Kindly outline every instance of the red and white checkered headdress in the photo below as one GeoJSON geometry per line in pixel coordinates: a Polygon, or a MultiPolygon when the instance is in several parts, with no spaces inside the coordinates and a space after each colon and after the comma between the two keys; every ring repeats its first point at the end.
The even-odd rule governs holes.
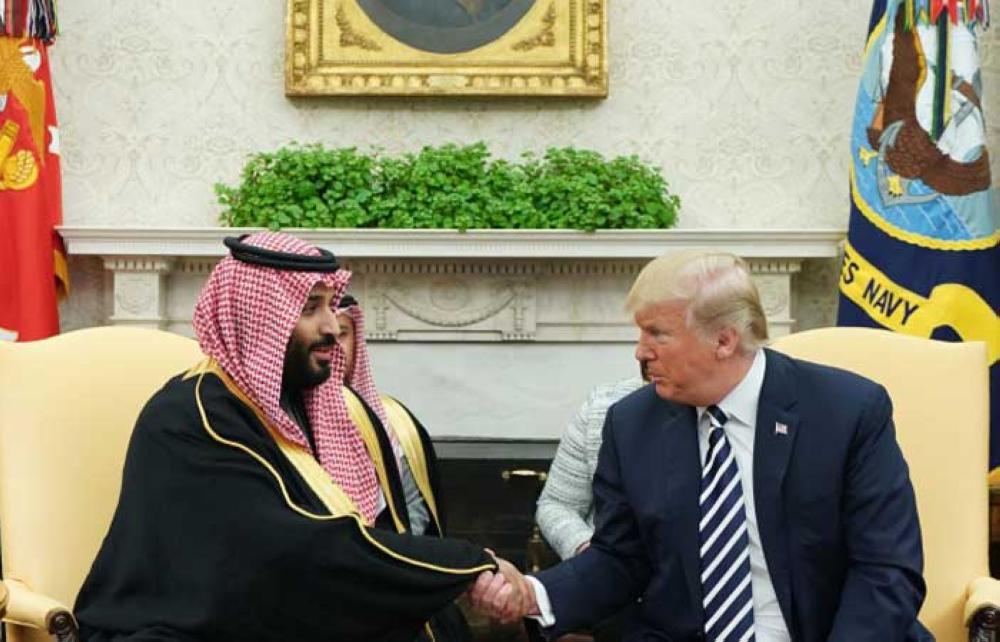
{"type": "Polygon", "coordinates": [[[390,439],[397,462],[403,454],[395,433],[390,424],[375,383],[369,354],[365,338],[365,327],[363,311],[357,301],[352,297],[345,297],[344,301],[347,305],[338,309],[338,314],[346,314],[353,320],[354,330],[354,365],[350,379],[345,383],[358,394],[376,414],[385,427],[390,439]]]}
{"type": "MultiPolygon", "coordinates": [[[[339,301],[352,276],[345,269],[334,272],[297,271],[251,264],[226,255],[216,266],[203,289],[195,307],[193,326],[203,352],[215,359],[243,392],[260,408],[277,431],[288,440],[308,448],[308,441],[302,430],[281,408],[279,402],[284,359],[289,340],[312,288],[320,282],[333,289],[339,301]]],[[[373,466],[360,435],[351,422],[341,389],[345,365],[344,352],[338,347],[334,352],[329,380],[303,393],[303,403],[313,431],[318,461],[351,499],[368,522],[374,522],[379,499],[379,485],[373,466]]],[[[243,238],[244,244],[268,250],[305,256],[321,256],[318,249],[288,234],[265,232],[243,238]]]]}

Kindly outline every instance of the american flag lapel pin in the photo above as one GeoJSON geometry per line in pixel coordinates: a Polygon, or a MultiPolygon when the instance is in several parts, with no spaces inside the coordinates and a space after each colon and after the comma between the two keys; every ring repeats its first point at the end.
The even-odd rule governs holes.
{"type": "Polygon", "coordinates": [[[776,421],[774,431],[776,435],[783,435],[788,436],[788,427],[785,423],[777,422],[776,421]]]}

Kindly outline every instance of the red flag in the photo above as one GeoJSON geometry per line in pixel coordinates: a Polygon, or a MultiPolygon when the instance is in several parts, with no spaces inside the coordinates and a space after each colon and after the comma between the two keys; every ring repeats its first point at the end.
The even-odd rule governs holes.
{"type": "Polygon", "coordinates": [[[61,189],[59,155],[59,136],[53,100],[47,46],[43,40],[37,38],[0,35],[0,339],[27,341],[42,338],[59,333],[57,299],[67,293],[69,283],[64,248],[54,226],[61,224],[61,189]]]}
{"type": "Polygon", "coordinates": [[[953,24],[958,24],[958,0],[948,0],[948,9],[950,20],[953,24]]]}
{"type": "Polygon", "coordinates": [[[931,0],[930,19],[931,24],[936,23],[938,17],[941,13],[945,6],[948,0],[931,0]]]}

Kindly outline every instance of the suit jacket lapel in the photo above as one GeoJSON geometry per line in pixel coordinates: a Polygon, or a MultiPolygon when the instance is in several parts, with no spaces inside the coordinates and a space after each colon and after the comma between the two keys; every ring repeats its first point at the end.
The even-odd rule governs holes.
{"type": "Polygon", "coordinates": [[[766,349],[766,370],[758,406],[753,454],[755,507],[759,531],[769,573],[786,623],[793,623],[791,607],[791,589],[787,542],[785,504],[782,494],[782,486],[799,425],[799,417],[795,410],[797,396],[793,362],[788,358],[766,349]]]}
{"type": "MultiPolygon", "coordinates": [[[[674,539],[672,545],[678,553],[683,567],[692,605],[699,608],[701,604],[700,558],[699,534],[698,527],[700,519],[699,495],[701,478],[696,413],[694,407],[673,405],[675,412],[656,422],[661,428],[663,437],[662,448],[665,458],[663,468],[667,473],[665,498],[669,505],[667,513],[673,522],[671,530],[674,539]]],[[[660,404],[664,408],[671,408],[666,404],[660,404]]]]}

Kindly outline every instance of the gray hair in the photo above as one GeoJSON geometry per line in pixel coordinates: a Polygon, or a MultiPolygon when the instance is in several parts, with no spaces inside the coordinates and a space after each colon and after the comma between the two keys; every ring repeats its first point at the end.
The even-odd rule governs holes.
{"type": "Polygon", "coordinates": [[[655,259],[646,265],[637,277],[627,297],[625,307],[633,314],[649,306],[669,302],[679,301],[687,303],[686,314],[687,326],[706,336],[710,333],[730,326],[741,334],[740,348],[745,353],[751,353],[768,341],[767,322],[756,286],[751,277],[749,268],[744,260],[727,252],[683,251],[668,254],[655,259]]]}

